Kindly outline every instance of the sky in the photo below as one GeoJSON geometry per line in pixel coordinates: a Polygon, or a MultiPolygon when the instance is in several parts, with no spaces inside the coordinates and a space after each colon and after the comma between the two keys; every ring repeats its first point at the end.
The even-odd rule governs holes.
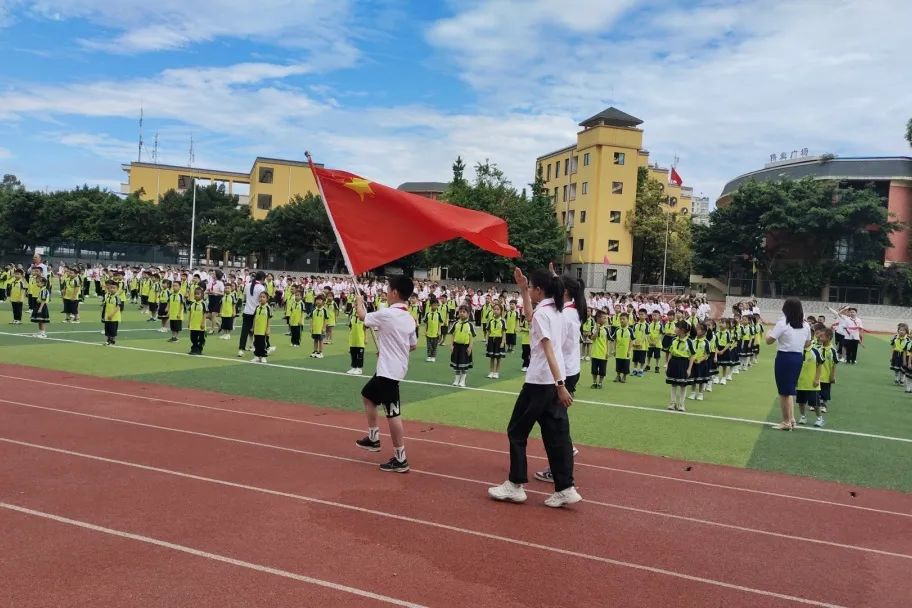
{"type": "Polygon", "coordinates": [[[256,156],[302,159],[309,149],[316,160],[395,187],[405,181],[449,181],[453,160],[460,154],[469,166],[490,159],[519,189],[532,181],[536,156],[574,143],[580,121],[612,105],[641,119],[651,159],[667,167],[676,156],[685,184],[714,199],[728,179],[761,167],[772,154],[801,149],[844,156],[912,154],[902,135],[912,111],[912,77],[909,65],[912,2],[906,0],[259,0],[157,0],[0,0],[0,173],[14,173],[31,189],[56,189],[88,184],[119,190],[122,163],[136,160],[142,107],[146,162],[158,132],[158,162],[187,165],[190,137],[194,139],[196,166],[247,172],[256,156]]]}

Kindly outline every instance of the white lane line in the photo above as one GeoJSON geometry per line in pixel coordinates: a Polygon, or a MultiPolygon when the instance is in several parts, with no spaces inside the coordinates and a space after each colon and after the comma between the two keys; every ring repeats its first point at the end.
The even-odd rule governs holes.
{"type": "Polygon", "coordinates": [[[0,508],[73,526],[117,537],[140,542],[243,568],[358,596],[397,606],[409,608],[427,608],[422,605],[333,582],[241,560],[146,536],[105,527],[4,502],[0,502],[0,508]]]}
{"type": "Polygon", "coordinates": [[[628,568],[737,591],[824,608],[848,608],[843,606],[791,595],[750,587],[652,566],[594,555],[467,528],[391,513],[324,499],[222,480],[126,461],[118,460],[47,446],[16,441],[3,440],[11,443],[87,459],[139,469],[213,484],[296,500],[413,524],[513,545],[620,567],[628,568]]]}
{"type": "MultiPolygon", "coordinates": [[[[776,423],[765,420],[759,420],[703,413],[670,411],[663,407],[640,406],[587,400],[575,398],[574,403],[621,409],[650,412],[656,414],[676,416],[686,416],[732,422],[775,427],[776,423]]],[[[240,364],[252,364],[260,366],[304,372],[332,375],[352,379],[364,379],[358,376],[351,376],[344,372],[273,363],[255,363],[244,358],[236,358],[207,355],[196,355],[195,359],[207,359],[240,364]]],[[[17,336],[23,338],[85,345],[175,356],[191,357],[185,353],[120,345],[106,347],[102,343],[50,337],[40,338],[31,335],[0,332],[0,335],[17,336]]],[[[796,430],[817,433],[825,433],[907,443],[912,444],[912,438],[898,437],[836,429],[798,426],[796,430]]],[[[454,389],[450,384],[404,379],[400,383],[437,387],[451,392],[472,391],[515,397],[517,392],[478,387],[469,387],[454,389]]]]}
{"type": "MultiPolygon", "coordinates": [[[[702,481],[576,461],[575,466],[687,484],[805,502],[903,517],[912,518],[912,513],[901,512],[845,503],[718,483],[702,481]]],[[[316,422],[300,419],[200,404],[145,395],[121,392],[23,377],[0,374],[0,378],[46,385],[58,388],[68,388],[122,397],[184,406],[188,407],[314,426],[361,433],[364,429],[316,422]]],[[[492,453],[507,456],[507,451],[484,447],[409,436],[407,440],[492,453]]],[[[532,455],[528,458],[546,461],[547,457],[532,455]]],[[[243,397],[226,395],[235,398],[243,399],[243,397]]]]}
{"type": "MultiPolygon", "coordinates": [[[[0,399],[0,403],[100,420],[128,425],[228,442],[300,455],[376,467],[376,462],[337,455],[298,449],[290,447],[219,435],[122,419],[0,399]]],[[[783,539],[791,541],[823,545],[844,549],[912,560],[912,555],[826,540],[768,531],[761,529],[724,523],[624,505],[587,499],[587,503],[601,507],[657,517],[783,539]]],[[[490,487],[498,483],[412,468],[411,471],[418,474],[490,487]]],[[[527,489],[527,493],[549,497],[549,492],[527,489]]],[[[0,437],[0,441],[8,443],[20,443],[8,438],[0,437]]]]}

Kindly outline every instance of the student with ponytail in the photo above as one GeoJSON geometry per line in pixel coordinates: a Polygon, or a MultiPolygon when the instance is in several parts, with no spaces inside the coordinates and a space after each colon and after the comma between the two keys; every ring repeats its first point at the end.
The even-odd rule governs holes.
{"type": "Polygon", "coordinates": [[[564,325],[560,312],[563,302],[564,287],[559,278],[544,270],[533,272],[528,279],[517,267],[513,275],[523,296],[524,310],[531,312],[530,363],[523,386],[517,398],[507,431],[510,450],[510,473],[507,481],[488,490],[489,496],[495,500],[522,503],[527,499],[523,486],[528,480],[528,466],[526,452],[528,437],[535,424],[539,424],[556,491],[544,501],[547,506],[556,508],[582,501],[574,485],[572,446],[570,438],[567,410],[572,404],[573,398],[565,384],[565,368],[562,350],[564,325]]]}

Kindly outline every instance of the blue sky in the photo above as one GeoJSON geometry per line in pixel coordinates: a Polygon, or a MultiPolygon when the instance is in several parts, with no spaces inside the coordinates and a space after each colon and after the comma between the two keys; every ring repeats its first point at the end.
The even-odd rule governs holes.
{"type": "Polygon", "coordinates": [[[88,183],[117,189],[123,176],[119,164],[136,159],[139,108],[143,106],[147,160],[155,131],[160,135],[160,163],[186,164],[190,134],[195,139],[197,165],[247,171],[256,155],[301,159],[308,148],[321,161],[394,186],[404,181],[448,180],[453,159],[461,154],[469,165],[489,158],[519,187],[531,180],[535,156],[572,143],[579,121],[612,104],[644,120],[646,145],[653,159],[667,166],[676,154],[685,183],[714,198],[726,180],[763,165],[771,153],[805,148],[847,156],[911,153],[903,139],[904,123],[912,114],[912,84],[908,64],[912,3],[889,0],[558,0],[423,1],[419,0],[214,0],[139,2],[131,0],[0,0],[0,172],[17,174],[29,187],[54,189],[88,183]]]}

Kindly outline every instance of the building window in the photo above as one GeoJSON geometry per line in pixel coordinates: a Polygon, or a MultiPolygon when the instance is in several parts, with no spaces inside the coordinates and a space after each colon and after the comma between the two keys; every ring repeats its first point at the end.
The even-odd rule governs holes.
{"type": "Polygon", "coordinates": [[[568,213],[567,218],[567,226],[568,228],[572,228],[574,224],[575,216],[575,211],[571,209],[568,213]]]}
{"type": "Polygon", "coordinates": [[[614,152],[613,157],[613,161],[615,165],[625,165],[625,153],[619,152],[614,152]]]}
{"type": "Polygon", "coordinates": [[[580,217],[580,221],[581,223],[585,223],[586,219],[586,211],[582,209],[580,217]]]}
{"type": "Polygon", "coordinates": [[[268,184],[273,183],[274,172],[272,167],[261,167],[259,171],[259,183],[268,184]]]}
{"type": "Polygon", "coordinates": [[[577,278],[578,280],[582,280],[582,277],[583,271],[582,267],[578,267],[580,268],[577,268],[577,278]]]}
{"type": "Polygon", "coordinates": [[[584,195],[588,194],[588,182],[583,182],[582,185],[582,194],[584,195]]]}
{"type": "Polygon", "coordinates": [[[562,192],[563,195],[562,202],[568,202],[568,198],[569,186],[564,184],[562,192]]]}
{"type": "Polygon", "coordinates": [[[272,208],[272,195],[268,194],[259,194],[257,198],[257,208],[263,210],[268,210],[272,208]]]}
{"type": "Polygon", "coordinates": [[[618,252],[619,250],[619,241],[617,240],[609,240],[608,243],[608,251],[611,252],[618,252]]]}
{"type": "Polygon", "coordinates": [[[618,271],[615,269],[606,269],[606,282],[612,282],[617,281],[618,275],[618,271]]]}
{"type": "Polygon", "coordinates": [[[571,254],[572,252],[573,241],[572,237],[567,237],[566,242],[565,250],[565,254],[571,254]]]}
{"type": "Polygon", "coordinates": [[[567,216],[566,212],[561,212],[561,225],[566,225],[566,222],[567,216]]]}
{"type": "Polygon", "coordinates": [[[613,181],[612,184],[612,194],[622,194],[623,192],[623,183],[618,181],[613,181]]]}
{"type": "Polygon", "coordinates": [[[553,198],[554,202],[558,202],[559,188],[557,187],[554,188],[554,193],[553,198]]]}
{"type": "Polygon", "coordinates": [[[546,181],[550,181],[551,177],[551,167],[550,162],[547,166],[547,174],[546,181]]]}
{"type": "Polygon", "coordinates": [[[610,223],[621,223],[621,218],[622,216],[621,211],[611,211],[610,214],[610,223]]]}
{"type": "Polygon", "coordinates": [[[576,199],[577,184],[572,182],[569,186],[569,200],[573,201],[574,200],[576,199]]]}
{"type": "Polygon", "coordinates": [[[556,161],[555,164],[555,178],[558,178],[560,175],[560,161],[556,161]]]}
{"type": "Polygon", "coordinates": [[[564,173],[565,175],[569,175],[570,171],[570,159],[568,158],[569,159],[564,159],[564,173]]]}
{"type": "Polygon", "coordinates": [[[178,175],[178,190],[185,190],[189,189],[192,182],[191,176],[187,175],[178,175]]]}
{"type": "Polygon", "coordinates": [[[590,153],[584,153],[583,160],[583,165],[585,166],[589,166],[590,162],[590,153]]]}
{"type": "Polygon", "coordinates": [[[578,170],[578,156],[573,156],[571,160],[571,164],[570,167],[571,173],[576,173],[578,170]]]}
{"type": "Polygon", "coordinates": [[[834,259],[838,261],[845,262],[849,257],[851,253],[851,248],[849,242],[845,237],[836,242],[835,246],[834,259]]]}
{"type": "Polygon", "coordinates": [[[578,239],[578,251],[580,251],[580,252],[584,250],[584,239],[578,239]]]}

